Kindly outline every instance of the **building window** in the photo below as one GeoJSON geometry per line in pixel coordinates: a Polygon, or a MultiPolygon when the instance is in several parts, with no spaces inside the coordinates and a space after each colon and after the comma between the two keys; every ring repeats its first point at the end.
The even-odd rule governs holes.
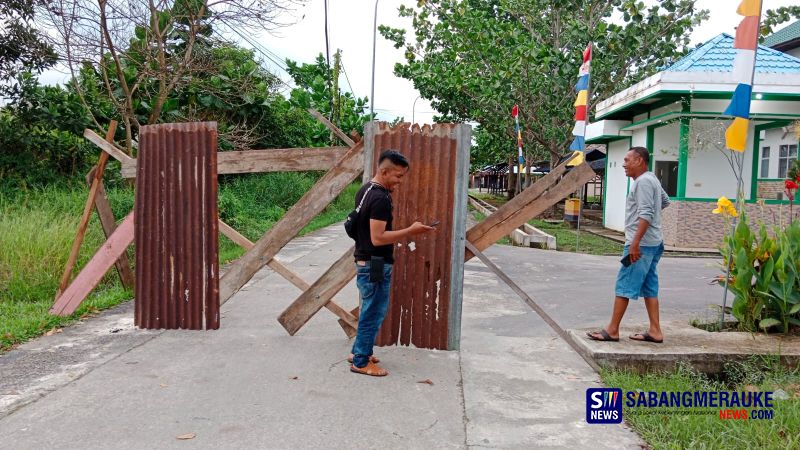
{"type": "Polygon", "coordinates": [[[769,169],[770,151],[770,147],[767,146],[762,148],[761,163],[761,167],[760,178],[769,178],[769,169]]]}
{"type": "Polygon", "coordinates": [[[786,178],[788,170],[793,160],[797,159],[797,145],[781,145],[779,148],[779,155],[778,178],[786,178]]]}

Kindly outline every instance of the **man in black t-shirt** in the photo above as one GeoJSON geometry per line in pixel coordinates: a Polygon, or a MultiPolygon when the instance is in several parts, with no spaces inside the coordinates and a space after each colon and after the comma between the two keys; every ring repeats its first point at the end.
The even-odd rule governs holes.
{"type": "Polygon", "coordinates": [[[356,233],[355,260],[357,271],[357,284],[361,299],[361,306],[357,333],[353,348],[351,371],[372,376],[385,376],[389,373],[377,365],[378,360],[373,355],[373,344],[388,309],[394,244],[408,237],[430,231],[435,228],[416,222],[402,230],[392,230],[392,207],[391,192],[398,186],[409,169],[409,164],[406,158],[395,150],[387,150],[380,155],[378,169],[373,179],[359,190],[355,199],[356,206],[361,205],[355,221],[356,233]]]}

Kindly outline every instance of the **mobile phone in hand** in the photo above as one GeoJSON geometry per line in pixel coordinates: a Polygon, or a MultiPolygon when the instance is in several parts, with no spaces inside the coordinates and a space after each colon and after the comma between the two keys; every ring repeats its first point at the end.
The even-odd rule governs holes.
{"type": "Polygon", "coordinates": [[[626,267],[630,266],[632,263],[630,253],[623,258],[621,259],[621,263],[626,267]]]}
{"type": "Polygon", "coordinates": [[[436,220],[427,226],[431,227],[435,227],[440,224],[440,220],[436,220]]]}

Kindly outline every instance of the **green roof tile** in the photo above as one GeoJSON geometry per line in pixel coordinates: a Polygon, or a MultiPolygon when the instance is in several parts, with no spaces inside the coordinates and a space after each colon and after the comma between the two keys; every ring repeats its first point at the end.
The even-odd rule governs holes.
{"type": "Polygon", "coordinates": [[[800,38],[800,19],[765,38],[763,44],[768,47],[773,47],[792,40],[800,38]]]}

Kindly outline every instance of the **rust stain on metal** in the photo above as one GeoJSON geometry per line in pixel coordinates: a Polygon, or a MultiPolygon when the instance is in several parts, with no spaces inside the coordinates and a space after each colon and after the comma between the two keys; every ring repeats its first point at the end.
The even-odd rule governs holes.
{"type": "Polygon", "coordinates": [[[448,349],[448,313],[450,305],[450,282],[453,223],[453,210],[457,157],[457,142],[454,133],[457,125],[449,124],[426,125],[421,128],[417,125],[402,124],[393,128],[382,122],[375,133],[373,170],[377,170],[377,163],[381,152],[387,149],[397,149],[409,159],[411,169],[392,196],[394,205],[394,229],[408,227],[415,221],[430,223],[440,220],[436,231],[418,236],[395,245],[395,263],[393,269],[390,307],[377,340],[377,345],[413,345],[421,348],[448,349]]]}
{"type": "Polygon", "coordinates": [[[191,123],[150,125],[141,127],[136,183],[135,210],[136,277],[135,324],[141,328],[162,329],[219,329],[218,223],[217,196],[217,127],[215,122],[191,123]]]}

